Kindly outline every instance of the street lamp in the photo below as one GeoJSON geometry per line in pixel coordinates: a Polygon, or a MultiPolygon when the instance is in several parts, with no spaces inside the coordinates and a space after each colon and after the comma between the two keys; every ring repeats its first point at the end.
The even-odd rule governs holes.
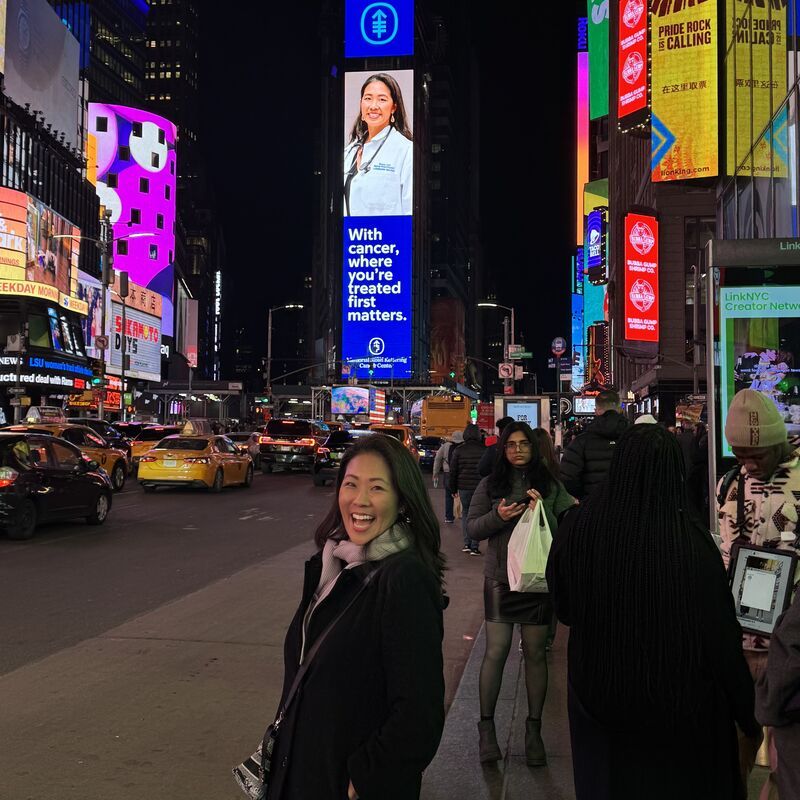
{"type": "MultiPolygon", "coordinates": [[[[510,312],[511,317],[510,320],[511,324],[510,343],[513,347],[515,343],[514,339],[515,321],[515,313],[514,308],[499,304],[495,302],[487,301],[482,301],[476,304],[478,308],[499,308],[510,312]]],[[[507,362],[509,355],[509,342],[508,317],[505,317],[503,326],[504,330],[504,344],[503,359],[507,362]]],[[[504,388],[512,385],[512,378],[504,378],[504,388]]]]}
{"type": "MultiPolygon", "coordinates": [[[[60,239],[76,239],[80,241],[90,241],[97,245],[100,250],[101,258],[101,325],[102,335],[106,336],[106,290],[111,281],[113,265],[112,245],[114,241],[137,238],[154,237],[160,235],[154,232],[136,232],[115,238],[110,236],[112,212],[107,209],[101,221],[101,239],[86,236],[69,234],[57,234],[49,237],[49,241],[60,239]]],[[[125,419],[124,403],[125,347],[124,318],[124,298],[123,300],[122,372],[123,420],[125,419]]],[[[104,419],[104,393],[101,392],[98,402],[98,419],[104,419]]],[[[100,359],[103,364],[102,379],[105,386],[105,351],[100,359]]]]}
{"type": "Polygon", "coordinates": [[[269,308],[268,319],[267,361],[266,368],[266,392],[271,398],[271,369],[272,347],[272,315],[273,311],[284,310],[301,310],[305,307],[301,304],[292,304],[269,308]]]}

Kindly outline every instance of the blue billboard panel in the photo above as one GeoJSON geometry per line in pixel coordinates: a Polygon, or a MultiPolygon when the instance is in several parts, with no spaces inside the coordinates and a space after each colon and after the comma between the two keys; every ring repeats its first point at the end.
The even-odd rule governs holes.
{"type": "Polygon", "coordinates": [[[584,294],[572,293],[571,337],[572,355],[572,377],[571,381],[573,391],[579,392],[585,383],[585,344],[583,319],[584,313],[584,294]]]}
{"type": "Polygon", "coordinates": [[[351,365],[351,373],[362,379],[407,379],[411,377],[412,312],[411,306],[412,244],[412,216],[343,217],[342,353],[342,362],[351,365]]]}
{"type": "Polygon", "coordinates": [[[384,2],[373,2],[373,0],[345,0],[345,58],[362,58],[413,55],[414,33],[414,0],[392,0],[384,2]]]}

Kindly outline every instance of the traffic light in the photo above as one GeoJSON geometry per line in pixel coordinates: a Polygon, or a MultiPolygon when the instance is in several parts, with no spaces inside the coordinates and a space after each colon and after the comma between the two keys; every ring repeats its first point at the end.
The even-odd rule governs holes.
{"type": "Polygon", "coordinates": [[[103,359],[91,359],[92,375],[90,382],[92,388],[104,388],[107,384],[104,372],[105,372],[103,359]]]}

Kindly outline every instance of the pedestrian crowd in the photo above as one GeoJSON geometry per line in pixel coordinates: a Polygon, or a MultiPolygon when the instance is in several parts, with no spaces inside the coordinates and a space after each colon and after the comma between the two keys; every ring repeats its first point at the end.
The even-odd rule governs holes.
{"type": "MultiPolygon", "coordinates": [[[[795,552],[800,511],[800,453],[773,401],[758,392],[744,390],[735,395],[727,414],[724,433],[737,461],[710,497],[707,489],[708,439],[702,425],[675,433],[648,415],[629,423],[613,390],[597,396],[595,421],[572,436],[560,458],[548,432],[509,418],[497,420],[497,438],[487,446],[477,425],[456,432],[440,447],[433,465],[433,485],[444,489],[444,523],[461,523],[464,554],[483,557],[485,639],[476,712],[479,761],[488,766],[503,759],[493,719],[515,626],[519,624],[527,700],[525,759],[532,769],[547,765],[547,728],[542,719],[548,684],[547,650],[556,619],[569,628],[567,698],[576,797],[580,800],[653,799],[746,800],[748,780],[767,729],[770,771],[759,800],[800,800],[800,603],[756,609],[763,629],[743,635],[740,619],[755,594],[734,597],[730,582],[741,551],[757,548],[761,574],[775,568],[770,551],[795,552]],[[549,545],[540,569],[546,588],[526,592],[511,579],[521,530],[549,545]],[[716,504],[719,531],[709,531],[708,503],[716,504]]],[[[316,531],[317,552],[307,561],[301,601],[287,633],[284,648],[284,687],[277,713],[256,752],[233,772],[252,800],[322,799],[403,800],[419,797],[422,774],[436,753],[444,725],[443,614],[448,602],[438,520],[415,459],[400,442],[387,436],[361,437],[343,456],[330,512],[316,531]]]]}

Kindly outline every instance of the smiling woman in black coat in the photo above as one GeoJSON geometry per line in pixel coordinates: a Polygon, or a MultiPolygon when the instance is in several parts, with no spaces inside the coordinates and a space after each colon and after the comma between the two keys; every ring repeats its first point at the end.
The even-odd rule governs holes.
{"type": "Polygon", "coordinates": [[[323,630],[352,599],[369,571],[376,570],[372,580],[328,635],[314,656],[299,692],[282,723],[272,756],[267,800],[411,800],[419,797],[422,773],[438,749],[444,721],[442,557],[439,550],[439,527],[417,465],[408,451],[397,440],[380,434],[363,438],[347,452],[341,464],[333,507],[315,534],[320,551],[307,562],[302,600],[286,636],[284,685],[281,708],[303,657],[323,630]]]}

